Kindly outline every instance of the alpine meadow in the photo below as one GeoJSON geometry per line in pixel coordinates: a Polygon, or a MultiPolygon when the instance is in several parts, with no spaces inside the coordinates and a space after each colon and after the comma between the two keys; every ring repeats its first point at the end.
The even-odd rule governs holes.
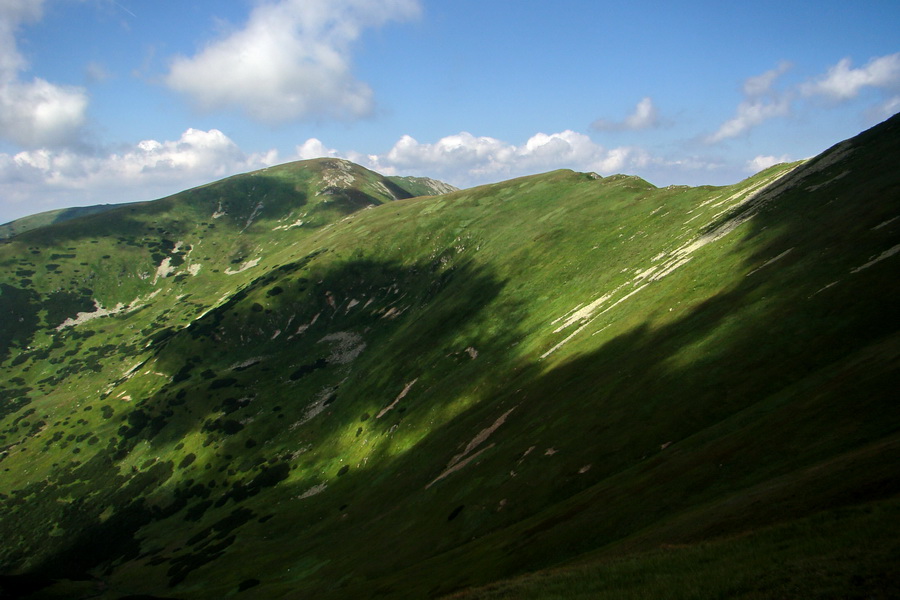
{"type": "Polygon", "coordinates": [[[293,162],[223,179],[150,202],[84,207],[37,215],[3,225],[0,262],[0,599],[397,599],[900,598],[900,262],[900,115],[806,160],[777,164],[731,186],[655,186],[635,176],[559,170],[463,189],[429,178],[385,176],[338,157],[293,162]]]}

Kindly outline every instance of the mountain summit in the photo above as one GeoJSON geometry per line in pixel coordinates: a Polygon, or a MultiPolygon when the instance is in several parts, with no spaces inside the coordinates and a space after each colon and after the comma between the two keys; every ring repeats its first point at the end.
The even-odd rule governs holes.
{"type": "Polygon", "coordinates": [[[896,117],[805,162],[777,165],[731,187],[658,188],[638,178],[558,171],[465,190],[451,190],[432,180],[387,177],[337,159],[306,160],[224,180],[154,202],[125,205],[17,233],[0,245],[0,559],[3,595],[38,598],[358,598],[889,597],[898,593],[896,528],[900,514],[900,413],[896,401],[900,336],[895,308],[900,237],[900,118],[896,117]]]}

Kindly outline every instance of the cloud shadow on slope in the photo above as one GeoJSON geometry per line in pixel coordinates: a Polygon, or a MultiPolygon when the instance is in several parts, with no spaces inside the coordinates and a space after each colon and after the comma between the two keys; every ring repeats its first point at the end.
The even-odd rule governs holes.
{"type": "MultiPolygon", "coordinates": [[[[406,416],[428,408],[402,401],[380,421],[374,415],[394,400],[415,369],[448,352],[448,370],[469,359],[457,338],[460,327],[477,321],[483,308],[495,298],[504,285],[483,270],[467,265],[448,268],[440,262],[410,265],[355,259],[331,266],[318,266],[318,253],[264,274],[185,329],[158,332],[152,336],[155,355],[145,368],[167,374],[171,381],[147,398],[135,397],[115,436],[101,436],[104,449],[82,464],[61,468],[53,478],[18,491],[7,505],[14,509],[27,501],[32,517],[54,515],[58,529],[66,533],[53,544],[35,538],[38,548],[28,540],[25,520],[8,534],[21,549],[6,562],[47,579],[81,579],[116,561],[159,560],[162,549],[142,546],[137,537],[140,528],[170,519],[187,527],[210,522],[203,514],[213,512],[220,516],[189,541],[189,548],[172,559],[168,576],[175,585],[193,570],[219,557],[235,540],[234,534],[250,522],[267,517],[249,502],[279,484],[298,488],[287,493],[295,497],[319,481],[302,477],[285,481],[298,467],[296,437],[312,438],[327,447],[336,433],[364,427],[368,436],[390,437],[406,416]],[[333,388],[337,397],[323,399],[322,413],[299,426],[322,388],[333,388]],[[129,457],[139,445],[149,455],[175,450],[178,460],[147,459],[130,465],[129,457]],[[356,337],[367,345],[358,353],[340,344],[356,337]],[[200,449],[178,443],[193,436],[204,441],[200,449]],[[75,503],[60,505],[60,499],[75,497],[75,503]],[[280,337],[272,333],[288,323],[280,337]],[[345,397],[342,388],[357,390],[345,397]],[[372,355],[387,347],[391,353],[372,355]],[[257,418],[263,427],[247,421],[257,418]]],[[[480,337],[475,330],[467,341],[489,352],[508,346],[515,335],[480,337]]],[[[354,489],[362,471],[339,472],[327,474],[332,486],[354,489]]],[[[105,395],[97,408],[121,403],[118,387],[105,395]]],[[[420,375],[422,388],[436,384],[438,376],[420,375]]],[[[373,453],[373,462],[392,460],[393,452],[373,453]]]]}
{"type": "MultiPolygon", "coordinates": [[[[418,472],[399,479],[415,491],[380,513],[373,508],[350,521],[358,526],[366,515],[383,522],[374,528],[386,538],[330,520],[339,534],[327,541],[349,556],[320,571],[320,589],[329,588],[353,560],[370,559],[355,585],[386,595],[425,591],[436,594],[569,559],[671,518],[693,506],[794,471],[896,430],[896,411],[888,400],[894,358],[872,354],[898,328],[890,299],[896,297],[896,281],[881,268],[863,272],[850,284],[813,296],[790,274],[790,264],[824,245],[807,232],[834,232],[826,247],[861,254],[859,233],[877,222],[842,228],[866,201],[874,206],[884,194],[896,204],[897,183],[875,176],[863,182],[851,178],[832,183],[832,192],[856,202],[819,211],[818,200],[796,188],[777,203],[792,206],[762,212],[743,226],[754,234],[776,227],[779,235],[750,260],[759,261],[792,247],[797,249],[775,272],[747,278],[662,328],[638,327],[541,375],[539,363],[522,366],[502,400],[518,408],[491,440],[496,446],[483,459],[426,492],[420,490],[458,448],[447,448],[447,440],[467,441],[463,432],[477,432],[494,412],[476,404],[427,436],[412,452],[380,456],[388,473],[418,472]],[[565,468],[548,469],[539,491],[508,483],[509,466],[534,442],[558,446],[565,468]],[[726,343],[686,364],[674,364],[670,359],[710,336],[756,297],[775,297],[754,320],[734,329],[726,343]],[[491,524],[473,517],[472,504],[518,492],[530,492],[534,499],[513,517],[491,524]],[[442,522],[418,523],[432,535],[410,540],[409,509],[427,502],[441,503],[421,513],[442,522]],[[385,557],[358,549],[374,540],[398,552],[385,557]],[[831,402],[834,389],[857,395],[857,405],[831,402]],[[843,438],[821,440],[818,432],[841,422],[843,438]],[[453,506],[470,506],[456,515],[453,534],[443,531],[453,506]],[[547,435],[564,425],[571,439],[556,442],[547,435]],[[473,554],[487,561],[480,568],[465,570],[473,554]],[[751,434],[766,434],[766,444],[754,445],[751,434]],[[828,374],[836,364],[842,377],[835,383],[828,374]],[[723,459],[733,467],[725,473],[716,470],[723,459]],[[583,476],[576,468],[589,462],[593,467],[583,476]],[[763,413],[793,418],[783,424],[763,413]],[[594,440],[579,448],[576,439],[594,440]],[[634,429],[635,419],[648,427],[634,429]]],[[[427,342],[438,348],[456,347],[451,323],[477,319],[479,311],[503,286],[486,274],[462,271],[454,273],[470,286],[446,311],[429,315],[427,342]],[[480,295],[485,303],[461,302],[467,294],[480,295]]],[[[194,565],[227,549],[221,545],[265,514],[234,509],[231,521],[213,523],[193,547],[194,565]]],[[[342,298],[341,287],[362,273],[382,269],[388,277],[430,280],[429,265],[411,268],[361,263],[334,276],[317,295],[316,312],[329,308],[326,291],[342,298]]],[[[815,498],[808,502],[774,495],[789,503],[786,509],[757,507],[743,520],[713,526],[705,533],[718,534],[817,509],[815,498]]],[[[866,478],[863,471],[830,492],[808,484],[834,505],[880,498],[899,491],[896,476],[853,493],[846,488],[866,478]]],[[[384,507],[391,486],[365,470],[352,469],[338,480],[344,490],[365,490],[384,507]]],[[[250,472],[263,493],[299,494],[312,482],[264,484],[277,478],[274,464],[250,472]]],[[[386,337],[399,336],[402,353],[414,355],[423,340],[400,318],[386,337]]],[[[62,558],[90,547],[98,530],[86,529],[69,552],[49,557],[41,571],[51,573],[62,558]]],[[[359,410],[340,413],[341,399],[327,417],[336,430],[357,424],[359,410]]],[[[193,375],[183,385],[187,397],[207,395],[214,379],[199,381],[193,375]]],[[[509,339],[479,340],[485,356],[504,351],[517,337],[512,329],[509,339]]],[[[399,385],[416,371],[409,364],[395,365],[389,379],[399,385]]],[[[238,302],[252,308],[251,295],[279,282],[258,280],[238,302]]],[[[206,500],[192,495],[169,518],[206,500]]],[[[314,350],[282,378],[316,361],[314,350]]],[[[220,325],[237,304],[208,317],[220,325]]],[[[222,451],[242,451],[237,438],[223,442],[222,451]]],[[[325,495],[311,514],[326,518],[325,495]]],[[[185,364],[173,358],[167,368],[174,376],[185,364]]],[[[171,389],[147,401],[163,406],[171,389]]],[[[246,313],[263,318],[274,306],[246,313]]],[[[171,346],[188,334],[182,331],[165,343],[171,346]]],[[[340,323],[341,330],[364,325],[349,321],[340,323]]],[[[115,557],[136,558],[127,552],[105,557],[100,563],[115,557]]],[[[827,170],[812,184],[838,174],[827,170]]],[[[394,396],[383,390],[381,407],[394,396]]],[[[324,367],[302,377],[322,376],[324,367]]],[[[198,418],[187,429],[194,431],[201,425],[198,418]]],[[[239,504],[232,495],[225,508],[239,504]]],[[[322,551],[324,540],[308,551],[322,551]]],[[[522,467],[519,482],[530,474],[522,467]]]]}
{"type": "MultiPolygon", "coordinates": [[[[855,270],[897,242],[897,235],[877,227],[897,215],[900,184],[892,165],[900,153],[899,118],[877,132],[867,132],[853,142],[854,151],[832,164],[828,154],[798,169],[794,183],[738,230],[756,250],[744,260],[755,267],[791,248],[792,253],[770,268],[742,279],[664,326],[641,325],[532,379],[533,369],[520,377],[509,428],[496,433],[497,448],[467,473],[441,484],[463,505],[485,505],[512,498],[530,496],[531,504],[493,530],[472,526],[473,540],[460,535],[458,547],[410,567],[380,578],[386,594],[400,593],[401,581],[419,580],[415,593],[435,595],[556,564],[632,536],[631,547],[647,550],[662,540],[676,543],[735,533],[837,507],[884,499],[900,492],[900,478],[888,465],[900,457],[897,440],[900,418],[893,399],[900,356],[894,300],[900,290],[892,269],[886,264],[855,270]],[[522,451],[530,447],[554,449],[556,458],[523,462],[522,451]],[[539,467],[551,459],[564,463],[545,476],[539,467]]],[[[411,549],[409,559],[425,549],[411,549]]]]}

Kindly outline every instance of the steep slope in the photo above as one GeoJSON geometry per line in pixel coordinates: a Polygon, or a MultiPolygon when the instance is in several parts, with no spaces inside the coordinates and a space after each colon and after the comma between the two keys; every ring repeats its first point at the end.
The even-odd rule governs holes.
{"type": "Polygon", "coordinates": [[[418,196],[437,195],[451,193],[459,190],[453,186],[444,182],[425,177],[395,176],[389,176],[389,180],[405,190],[412,196],[418,196]]]}
{"type": "MultiPolygon", "coordinates": [[[[282,165],[256,173],[250,173],[250,177],[275,175],[278,179],[290,184],[293,177],[307,169],[314,171],[324,169],[333,173],[320,181],[322,185],[314,191],[319,194],[333,195],[341,190],[357,189],[356,183],[362,184],[359,198],[365,201],[363,196],[370,195],[376,204],[382,203],[385,197],[394,199],[445,193],[456,191],[454,186],[433,179],[420,177],[401,177],[395,176],[383,178],[354,165],[338,159],[321,159],[317,161],[304,161],[282,165]]],[[[48,211],[28,216],[0,225],[0,240],[45,226],[125,207],[125,204],[105,204],[48,211]]],[[[232,178],[232,186],[249,175],[232,178]]],[[[301,198],[301,190],[295,189],[296,198],[301,198]]],[[[254,197],[264,197],[264,191],[254,197]]]]}
{"type": "MultiPolygon", "coordinates": [[[[897,117],[804,163],[776,166],[734,186],[659,189],[637,178],[560,171],[433,197],[379,202],[400,195],[376,175],[345,163],[317,162],[199,188],[168,201],[35,230],[2,246],[6,280],[0,300],[20,320],[6,319],[0,496],[4,573],[23,576],[5,584],[45,586],[36,594],[112,598],[136,594],[181,598],[430,597],[559,564],[580,561],[574,579],[588,582],[612,557],[633,556],[640,573],[642,553],[758,532],[790,559],[807,560],[820,550],[802,543],[809,519],[824,520],[829,540],[847,540],[847,528],[879,529],[896,522],[900,414],[894,401],[900,340],[894,303],[900,230],[900,179],[893,167],[900,153],[897,117]],[[366,183],[346,184],[347,172],[366,183]]],[[[882,593],[895,574],[896,542],[874,535],[855,540],[845,584],[862,593],[882,593]]],[[[534,590],[520,580],[505,585],[519,596],[534,590]]]]}
{"type": "Polygon", "coordinates": [[[0,359],[13,348],[26,348],[34,336],[51,335],[65,323],[141,309],[150,320],[137,320],[142,329],[158,318],[152,328],[162,330],[168,318],[184,321],[199,312],[246,283],[253,272],[271,267],[263,260],[268,248],[299,241],[309,232],[328,226],[356,211],[413,195],[384,177],[343,160],[323,159],[287,164],[205,185],[158,201],[119,205],[102,212],[47,224],[22,232],[0,246],[0,264],[6,269],[0,302],[0,359]],[[192,299],[172,306],[172,302],[152,303],[150,296],[176,294],[192,299]]]}

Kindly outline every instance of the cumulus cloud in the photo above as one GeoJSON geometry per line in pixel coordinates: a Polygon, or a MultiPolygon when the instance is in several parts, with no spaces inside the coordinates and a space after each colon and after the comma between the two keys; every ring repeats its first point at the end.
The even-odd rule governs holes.
{"type": "Polygon", "coordinates": [[[275,151],[247,155],[225,134],[215,128],[208,131],[188,129],[176,140],[144,140],[135,145],[102,155],[90,156],[67,149],[41,149],[24,151],[13,155],[0,153],[0,196],[7,202],[3,209],[10,214],[26,214],[63,206],[148,200],[169,194],[233,174],[264,167],[276,163],[279,157],[275,151]],[[41,208],[41,198],[54,204],[41,208]]]}
{"type": "Polygon", "coordinates": [[[296,158],[300,160],[304,160],[316,158],[329,157],[334,157],[338,155],[337,151],[326,147],[318,138],[311,138],[296,148],[296,158]]]}
{"type": "Polygon", "coordinates": [[[717,143],[743,134],[749,130],[773,118],[788,115],[791,108],[792,94],[788,92],[780,92],[774,89],[774,84],[791,66],[787,63],[781,63],[778,67],[745,80],[742,88],[744,100],[738,105],[735,116],[723,123],[718,130],[706,138],[707,143],[717,143]]]}
{"type": "Polygon", "coordinates": [[[645,151],[632,147],[605,148],[581,133],[568,130],[554,134],[537,133],[521,144],[517,145],[487,136],[475,136],[467,132],[446,136],[433,143],[421,142],[408,135],[402,136],[388,151],[381,154],[364,154],[352,151],[344,152],[329,148],[318,139],[312,138],[296,149],[298,158],[312,158],[320,156],[340,156],[387,175],[404,174],[418,174],[439,178],[461,187],[496,181],[512,177],[563,168],[609,174],[646,165],[650,159],[645,151]]]}
{"type": "Polygon", "coordinates": [[[81,129],[85,122],[88,99],[86,94],[82,89],[55,85],[36,77],[33,81],[27,83],[14,81],[0,87],[0,134],[8,140],[26,147],[63,146],[77,142],[81,129]]]}
{"type": "Polygon", "coordinates": [[[36,21],[42,17],[43,0],[4,0],[0,5],[0,138],[30,148],[45,146],[58,147],[76,143],[85,122],[88,99],[86,92],[80,88],[55,85],[38,77],[26,82],[21,79],[21,72],[27,67],[27,63],[18,50],[15,37],[17,29],[22,23],[36,21]]]}
{"type": "Polygon", "coordinates": [[[650,97],[646,97],[638,102],[633,113],[629,115],[621,122],[598,119],[590,125],[595,129],[603,131],[620,131],[649,129],[659,126],[660,122],[658,112],[650,97]]]}
{"type": "Polygon", "coordinates": [[[858,68],[852,68],[852,61],[848,58],[843,59],[833,66],[822,76],[801,86],[802,93],[809,96],[820,95],[838,101],[848,100],[857,97],[864,88],[869,87],[888,89],[900,89],[900,53],[888,55],[871,59],[865,66],[858,68]]]}
{"type": "Polygon", "coordinates": [[[752,173],[756,173],[778,164],[788,162],[791,160],[788,155],[782,155],[778,157],[771,155],[759,155],[746,162],[746,171],[752,173]]]}
{"type": "Polygon", "coordinates": [[[202,109],[237,108],[256,120],[273,124],[308,117],[359,118],[372,112],[374,104],[372,88],[354,77],[351,68],[351,46],[364,29],[381,26],[388,21],[413,18],[419,11],[418,0],[282,0],[257,4],[244,27],[209,45],[192,57],[176,57],[165,80],[168,86],[188,96],[202,109]]]}

